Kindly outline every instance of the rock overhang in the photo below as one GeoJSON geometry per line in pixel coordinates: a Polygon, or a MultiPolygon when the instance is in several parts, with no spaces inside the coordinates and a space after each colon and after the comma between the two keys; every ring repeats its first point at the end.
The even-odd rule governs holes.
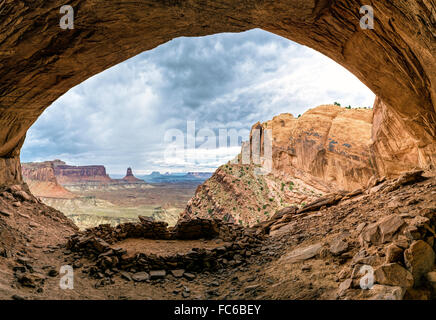
{"type": "MultiPolygon", "coordinates": [[[[240,1],[228,0],[218,2],[174,1],[152,1],[116,3],[77,1],[73,4],[77,17],[74,30],[62,30],[59,26],[59,9],[64,3],[59,0],[39,1],[33,3],[8,1],[2,3],[0,46],[0,76],[3,80],[0,86],[0,184],[22,183],[19,167],[19,152],[27,130],[50,104],[69,89],[96,74],[135,55],[180,36],[201,36],[223,32],[240,32],[255,28],[260,28],[310,47],[328,56],[352,72],[380,98],[376,103],[383,119],[377,119],[379,126],[373,132],[375,139],[374,154],[385,152],[384,157],[407,162],[406,169],[415,164],[419,167],[435,167],[436,97],[436,44],[434,40],[434,5],[422,0],[381,2],[372,3],[375,17],[375,30],[363,30],[359,28],[361,3],[357,0],[347,1],[240,1]],[[389,130],[389,120],[392,116],[401,133],[409,138],[409,150],[415,156],[404,158],[406,147],[399,148],[391,139],[403,139],[389,130]]],[[[384,171],[389,172],[382,164],[378,164],[384,171]]]]}

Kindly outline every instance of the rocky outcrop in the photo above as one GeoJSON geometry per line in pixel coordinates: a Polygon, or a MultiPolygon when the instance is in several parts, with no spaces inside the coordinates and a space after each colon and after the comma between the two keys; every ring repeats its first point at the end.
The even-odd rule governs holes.
{"type": "Polygon", "coordinates": [[[253,165],[234,164],[230,162],[217,169],[213,176],[198,187],[194,196],[188,203],[181,217],[217,219],[218,218],[228,222],[234,222],[247,227],[269,219],[279,209],[289,206],[301,207],[323,195],[324,191],[313,187],[301,180],[285,173],[278,172],[267,175],[257,175],[255,171],[257,167],[253,165]]]}
{"type": "Polygon", "coordinates": [[[250,135],[250,141],[242,149],[249,148],[251,163],[244,164],[242,160],[243,156],[239,154],[237,165],[232,161],[220,167],[211,178],[198,188],[194,197],[188,204],[184,214],[193,217],[217,217],[238,222],[245,225],[252,225],[269,219],[275,211],[288,206],[302,207],[318,199],[320,204],[317,208],[332,204],[335,199],[321,198],[324,194],[344,190],[354,190],[366,186],[371,177],[377,174],[376,170],[371,161],[370,147],[372,142],[371,137],[372,109],[347,109],[331,105],[324,105],[310,110],[297,119],[290,114],[282,114],[266,122],[253,125],[250,135]],[[253,150],[255,130],[260,137],[260,156],[264,157],[264,144],[265,130],[271,130],[272,138],[272,171],[266,175],[255,174],[258,168],[253,161],[253,150]]]}
{"type": "Polygon", "coordinates": [[[123,181],[131,183],[144,183],[144,181],[135,177],[131,168],[130,167],[127,169],[126,176],[123,178],[122,179],[123,181]]]}
{"type": "Polygon", "coordinates": [[[133,175],[131,168],[128,169],[126,176],[122,179],[111,179],[106,172],[106,168],[102,165],[82,166],[71,166],[60,160],[55,160],[38,163],[24,163],[22,167],[22,173],[24,180],[29,186],[32,191],[35,195],[46,198],[74,198],[74,192],[78,192],[89,189],[97,189],[110,188],[115,189],[119,186],[121,188],[133,186],[137,184],[146,185],[145,181],[137,178],[133,175]]]}
{"type": "MultiPolygon", "coordinates": [[[[253,130],[259,130],[261,138],[265,136],[265,130],[272,130],[272,170],[276,172],[285,173],[298,178],[319,189],[334,190],[353,190],[366,185],[368,181],[376,172],[370,158],[372,110],[364,109],[347,109],[331,105],[325,105],[311,109],[298,118],[294,118],[291,114],[282,114],[262,124],[258,123],[253,126],[250,138],[253,134],[253,130]]],[[[261,146],[265,145],[262,138],[261,146]]],[[[262,149],[260,156],[264,156],[262,149]]]]}
{"type": "MultiPolygon", "coordinates": [[[[355,193],[344,195],[331,207],[325,206],[314,211],[296,210],[287,207],[274,215],[272,219],[255,226],[281,243],[299,243],[300,238],[306,240],[295,249],[292,245],[287,253],[280,258],[281,262],[294,264],[293,269],[298,269],[298,263],[304,263],[309,268],[311,258],[323,259],[338,266],[337,273],[338,288],[336,299],[343,299],[434,299],[436,292],[433,287],[433,273],[435,269],[436,247],[435,238],[436,214],[434,203],[435,177],[425,178],[422,171],[413,171],[398,178],[384,181],[355,193]]],[[[312,209],[316,203],[305,206],[312,209]]]]}
{"type": "Polygon", "coordinates": [[[23,178],[29,187],[31,191],[35,196],[45,198],[53,198],[72,199],[76,197],[75,195],[64,188],[59,184],[56,176],[55,175],[55,167],[56,161],[46,161],[48,162],[34,163],[24,163],[22,166],[22,172],[23,178]]]}
{"type": "Polygon", "coordinates": [[[401,0],[371,2],[375,16],[375,29],[365,31],[359,27],[361,1],[354,0],[326,1],[244,1],[226,0],[218,2],[176,1],[155,1],[125,2],[112,5],[100,5],[82,0],[73,3],[76,10],[75,29],[63,31],[59,26],[59,8],[65,3],[59,0],[40,0],[31,2],[6,0],[1,3],[0,12],[0,76],[3,80],[0,85],[0,184],[21,183],[21,177],[18,168],[19,151],[27,130],[50,104],[71,88],[88,78],[126,59],[180,36],[201,36],[221,32],[239,32],[255,28],[260,28],[290,39],[319,51],[347,68],[371,89],[385,104],[387,109],[396,112],[402,128],[412,136],[420,150],[420,166],[429,166],[434,160],[433,147],[421,147],[434,144],[435,136],[436,66],[434,32],[435,11],[434,3],[424,0],[405,1],[401,0]],[[113,23],[106,23],[109,16],[113,23]]]}

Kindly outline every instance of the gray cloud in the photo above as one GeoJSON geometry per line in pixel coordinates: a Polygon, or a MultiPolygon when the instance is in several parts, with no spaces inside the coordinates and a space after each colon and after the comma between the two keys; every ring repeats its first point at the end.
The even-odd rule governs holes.
{"type": "Polygon", "coordinates": [[[153,170],[210,170],[234,156],[238,150],[233,148],[230,154],[224,150],[213,152],[201,151],[205,160],[197,165],[188,164],[181,159],[172,163],[165,162],[163,156],[166,145],[162,142],[167,129],[177,129],[186,131],[186,121],[196,121],[196,129],[209,128],[217,132],[219,128],[249,129],[254,122],[267,120],[280,113],[287,112],[297,115],[317,105],[339,101],[344,105],[371,107],[375,96],[351,74],[328,58],[308,48],[261,30],[254,30],[238,34],[221,34],[198,38],[179,38],[133,58],[89,79],[68,92],[48,108],[29,131],[22,153],[22,161],[38,161],[59,158],[78,165],[91,164],[105,164],[111,173],[122,173],[127,166],[133,166],[138,173],[153,170]]]}

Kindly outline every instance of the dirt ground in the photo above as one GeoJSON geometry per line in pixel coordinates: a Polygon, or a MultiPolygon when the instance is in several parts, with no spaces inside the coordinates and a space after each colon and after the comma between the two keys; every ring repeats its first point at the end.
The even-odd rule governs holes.
{"type": "MultiPolygon", "coordinates": [[[[68,264],[74,254],[65,249],[66,238],[76,231],[75,227],[63,218],[62,214],[34,200],[17,202],[7,191],[0,193],[2,211],[9,213],[0,215],[0,249],[6,249],[8,253],[0,257],[0,299],[192,299],[339,299],[338,286],[351,270],[352,257],[360,250],[358,225],[373,223],[390,214],[395,213],[405,216],[436,208],[436,177],[427,180],[387,193],[368,193],[341,202],[337,205],[293,218],[289,223],[271,234],[263,243],[259,254],[250,258],[242,265],[235,267],[229,266],[214,272],[197,273],[195,279],[175,278],[169,272],[165,279],[141,282],[128,281],[115,274],[113,283],[100,287],[96,286],[97,281],[82,271],[82,267],[93,263],[84,259],[74,270],[74,289],[60,289],[59,282],[62,276],[57,273],[62,265],[68,264]],[[316,244],[327,246],[332,241],[339,238],[345,238],[349,245],[346,253],[339,256],[327,255],[323,257],[318,255],[301,261],[289,263],[289,255],[297,249],[316,244]],[[24,265],[30,266],[33,271],[31,275],[43,279],[43,285],[38,288],[24,286],[17,281],[16,270],[24,265]]],[[[141,252],[160,254],[168,254],[172,252],[185,252],[194,248],[221,246],[215,241],[157,241],[130,239],[113,245],[125,247],[130,253],[141,252]]],[[[366,298],[361,290],[351,290],[353,299],[366,298]]]]}
{"type": "Polygon", "coordinates": [[[111,247],[118,248],[122,248],[127,250],[127,256],[133,256],[138,253],[150,254],[154,254],[158,256],[169,256],[177,254],[184,254],[192,250],[192,248],[211,249],[219,247],[225,244],[222,240],[164,240],[139,239],[126,239],[115,244],[111,247]]]}

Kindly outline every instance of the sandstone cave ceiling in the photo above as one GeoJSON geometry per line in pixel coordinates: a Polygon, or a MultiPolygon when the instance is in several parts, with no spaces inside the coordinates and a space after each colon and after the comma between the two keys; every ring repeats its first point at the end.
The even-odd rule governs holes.
{"type": "Polygon", "coordinates": [[[404,1],[367,1],[375,9],[375,30],[361,30],[359,25],[361,1],[354,0],[344,1],[241,1],[200,2],[192,0],[182,1],[153,1],[109,3],[105,1],[72,1],[71,5],[76,8],[77,16],[74,30],[60,30],[59,25],[59,9],[64,3],[57,0],[39,1],[2,1],[1,15],[0,60],[1,69],[0,98],[0,180],[4,183],[19,181],[19,151],[27,130],[50,104],[69,89],[93,75],[144,51],[181,36],[200,36],[223,32],[237,32],[260,28],[313,48],[331,58],[351,71],[381,99],[388,110],[398,116],[420,150],[423,164],[434,162],[436,79],[435,4],[426,0],[404,1]]]}

